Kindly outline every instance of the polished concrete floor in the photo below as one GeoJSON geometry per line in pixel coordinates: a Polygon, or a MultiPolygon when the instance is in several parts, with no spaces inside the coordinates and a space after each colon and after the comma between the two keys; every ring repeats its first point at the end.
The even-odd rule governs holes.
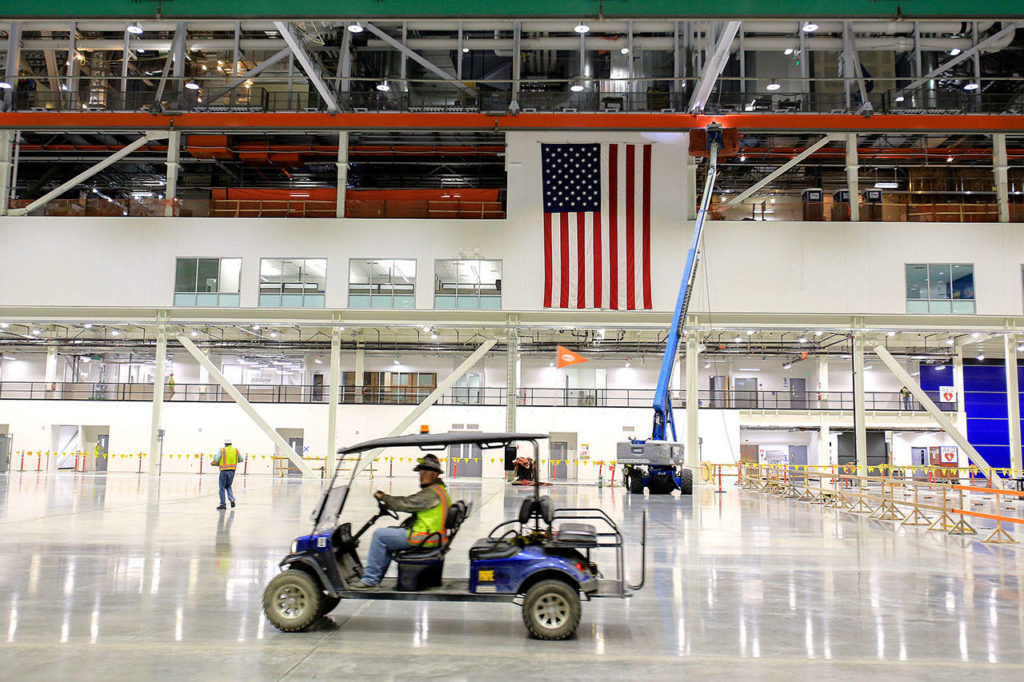
{"type": "MultiPolygon", "coordinates": [[[[559,485],[546,490],[558,506],[600,506],[621,522],[631,542],[638,541],[642,509],[650,512],[647,586],[632,599],[585,602],[579,633],[567,642],[530,640],[515,605],[361,601],[345,601],[310,633],[280,634],[261,616],[261,593],[294,536],[309,531],[308,515],[318,496],[320,483],[251,477],[235,482],[240,506],[232,511],[216,512],[216,478],[166,475],[159,485],[137,475],[0,474],[0,679],[473,679],[677,679],[684,675],[711,677],[852,679],[880,675],[909,679],[1024,679],[1024,549],[937,534],[735,489],[720,495],[705,487],[692,498],[629,496],[623,489],[559,485]]],[[[453,497],[475,501],[475,510],[448,557],[447,574],[465,576],[470,542],[513,513],[526,493],[496,481],[452,480],[453,497]]],[[[360,522],[373,512],[371,490],[412,491],[416,482],[410,477],[358,482],[345,517],[360,522]]],[[[626,560],[633,577],[639,572],[639,553],[631,550],[626,560]]]]}

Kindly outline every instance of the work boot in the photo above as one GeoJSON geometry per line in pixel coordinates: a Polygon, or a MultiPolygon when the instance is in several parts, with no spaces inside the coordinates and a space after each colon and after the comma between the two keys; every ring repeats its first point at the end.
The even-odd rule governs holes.
{"type": "Polygon", "coordinates": [[[348,583],[349,589],[359,591],[374,590],[379,589],[379,585],[372,585],[364,582],[360,579],[348,583]]]}
{"type": "Polygon", "coordinates": [[[236,507],[236,503],[234,499],[230,500],[230,504],[231,508],[235,508],[236,507]]]}
{"type": "Polygon", "coordinates": [[[226,509],[226,505],[222,503],[215,508],[218,510],[224,510],[226,509]]]}

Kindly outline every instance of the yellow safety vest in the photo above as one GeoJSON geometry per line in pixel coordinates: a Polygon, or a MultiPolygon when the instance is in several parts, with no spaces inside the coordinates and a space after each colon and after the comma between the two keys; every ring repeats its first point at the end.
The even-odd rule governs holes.
{"type": "Polygon", "coordinates": [[[229,469],[233,471],[236,467],[238,459],[238,450],[233,447],[225,447],[220,450],[220,459],[219,466],[221,470],[229,469]]]}
{"type": "Polygon", "coordinates": [[[428,488],[436,493],[440,499],[440,504],[430,509],[416,512],[415,519],[408,535],[409,543],[429,547],[437,546],[440,537],[444,538],[446,531],[445,522],[451,503],[450,498],[444,485],[440,483],[435,483],[428,488]],[[440,534],[431,536],[434,532],[440,534]]]}

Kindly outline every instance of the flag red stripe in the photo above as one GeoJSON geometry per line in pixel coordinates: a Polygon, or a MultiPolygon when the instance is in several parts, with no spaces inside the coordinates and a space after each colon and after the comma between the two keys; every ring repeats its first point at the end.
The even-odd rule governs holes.
{"type": "Polygon", "coordinates": [[[594,308],[602,308],[602,252],[601,227],[601,213],[598,211],[593,213],[593,268],[594,308]]]}
{"type": "Polygon", "coordinates": [[[560,213],[560,252],[561,257],[560,284],[560,308],[567,308],[569,304],[569,230],[568,213],[560,213]]]}
{"type": "Polygon", "coordinates": [[[544,308],[550,308],[552,304],[552,218],[550,213],[544,212],[544,243],[545,257],[544,266],[545,270],[544,275],[544,308]]]}
{"type": "Polygon", "coordinates": [[[625,182],[626,188],[625,192],[626,202],[625,216],[626,220],[626,295],[627,299],[626,306],[628,310],[634,310],[636,306],[635,299],[635,217],[634,213],[635,207],[635,145],[626,145],[625,182]]]}
{"type": "Polygon", "coordinates": [[[586,264],[585,241],[585,213],[577,213],[577,232],[576,236],[577,248],[577,308],[581,309],[586,308],[586,264]]]}
{"type": "Polygon", "coordinates": [[[619,306],[618,301],[618,266],[619,262],[617,229],[618,225],[618,198],[617,194],[618,176],[618,145],[610,144],[608,149],[609,161],[608,194],[609,218],[609,308],[617,310],[619,306]]]}
{"type": "Polygon", "coordinates": [[[651,216],[650,205],[651,175],[651,159],[652,147],[649,143],[643,146],[642,211],[642,219],[643,225],[642,230],[643,268],[643,303],[644,309],[652,309],[651,280],[651,263],[650,253],[651,249],[650,236],[651,227],[650,220],[651,216]]]}

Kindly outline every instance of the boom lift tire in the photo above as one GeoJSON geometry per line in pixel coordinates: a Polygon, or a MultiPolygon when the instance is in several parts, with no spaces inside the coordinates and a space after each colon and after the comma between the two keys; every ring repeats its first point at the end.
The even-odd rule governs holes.
{"type": "Polygon", "coordinates": [[[681,481],[680,492],[681,496],[687,496],[692,495],[693,487],[693,470],[684,467],[681,472],[681,481]]]}
{"type": "Polygon", "coordinates": [[[527,590],[522,609],[524,623],[531,634],[540,639],[549,640],[561,640],[573,636],[578,626],[581,615],[581,607],[578,591],[563,580],[550,579],[540,581],[527,590]]]}
{"type": "Polygon", "coordinates": [[[269,582],[263,596],[264,612],[273,625],[281,631],[292,632],[305,630],[322,615],[320,611],[323,594],[322,589],[311,576],[300,570],[290,569],[280,573],[269,582]]]}
{"type": "Polygon", "coordinates": [[[651,473],[648,486],[652,494],[669,494],[676,489],[675,481],[670,473],[651,473]]]}
{"type": "Polygon", "coordinates": [[[642,494],[644,489],[642,475],[638,471],[633,471],[629,473],[628,486],[629,492],[633,494],[642,494]]]}

